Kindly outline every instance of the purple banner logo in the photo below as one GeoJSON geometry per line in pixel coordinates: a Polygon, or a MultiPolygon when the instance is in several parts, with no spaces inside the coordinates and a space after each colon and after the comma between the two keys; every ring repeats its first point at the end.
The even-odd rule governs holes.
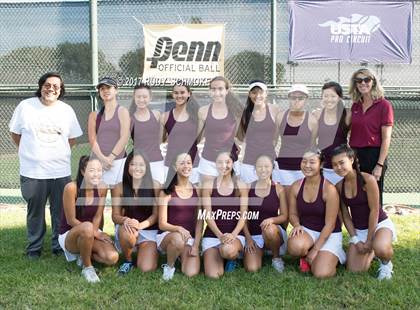
{"type": "Polygon", "coordinates": [[[410,63],[412,48],[412,27],[413,5],[412,1],[345,1],[289,0],[289,61],[332,61],[355,62],[388,63],[410,63]]]}
{"type": "Polygon", "coordinates": [[[371,38],[372,33],[373,33],[379,29],[381,24],[379,17],[375,16],[366,16],[358,14],[352,14],[350,18],[342,17],[338,17],[338,21],[330,20],[318,25],[321,27],[329,27],[331,36],[330,37],[330,43],[369,43],[371,38]]]}

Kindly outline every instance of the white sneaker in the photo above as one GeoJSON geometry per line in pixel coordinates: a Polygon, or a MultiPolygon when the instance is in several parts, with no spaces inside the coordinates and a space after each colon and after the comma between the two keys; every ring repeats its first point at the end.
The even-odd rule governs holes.
{"type": "Polygon", "coordinates": [[[170,267],[169,265],[165,264],[162,265],[163,271],[163,277],[162,277],[164,281],[168,281],[172,279],[174,275],[175,271],[175,267],[170,267]]]}
{"type": "Polygon", "coordinates": [[[273,258],[272,261],[272,265],[275,270],[280,273],[284,271],[284,263],[282,259],[283,258],[277,257],[279,258],[273,258]]]}
{"type": "Polygon", "coordinates": [[[393,269],[393,265],[391,261],[390,261],[386,264],[380,263],[380,266],[378,270],[378,275],[377,279],[380,280],[388,279],[386,280],[388,280],[392,278],[393,269]]]}
{"type": "Polygon", "coordinates": [[[88,266],[90,267],[84,267],[81,273],[82,273],[83,277],[90,283],[95,283],[100,281],[99,277],[97,275],[94,267],[92,266],[88,266]]]}

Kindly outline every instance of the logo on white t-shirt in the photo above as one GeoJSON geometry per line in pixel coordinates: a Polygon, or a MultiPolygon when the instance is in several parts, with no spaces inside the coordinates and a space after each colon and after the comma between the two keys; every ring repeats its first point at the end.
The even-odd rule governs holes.
{"type": "Polygon", "coordinates": [[[59,140],[62,133],[63,133],[63,129],[61,125],[54,120],[49,117],[45,115],[41,115],[39,119],[34,123],[34,128],[35,134],[38,140],[48,145],[45,146],[51,145],[55,143],[59,140]]]}

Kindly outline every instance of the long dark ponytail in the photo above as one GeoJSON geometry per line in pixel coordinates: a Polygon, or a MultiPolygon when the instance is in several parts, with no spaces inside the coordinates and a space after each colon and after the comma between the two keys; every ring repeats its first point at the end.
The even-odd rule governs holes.
{"type": "Polygon", "coordinates": [[[251,93],[257,86],[260,90],[262,88],[261,87],[257,85],[253,87],[252,86],[252,84],[257,83],[265,84],[265,82],[261,80],[253,80],[249,83],[252,87],[249,91],[246,102],[245,110],[244,108],[240,122],[239,132],[239,136],[243,139],[245,138],[246,132],[248,128],[249,124],[254,108],[254,103],[251,99],[249,95],[250,91],[251,93]]]}
{"type": "Polygon", "coordinates": [[[77,192],[76,203],[76,218],[81,218],[83,215],[83,208],[85,200],[86,196],[86,192],[84,182],[84,174],[88,163],[91,159],[88,155],[84,155],[80,157],[76,179],[77,192]]]}

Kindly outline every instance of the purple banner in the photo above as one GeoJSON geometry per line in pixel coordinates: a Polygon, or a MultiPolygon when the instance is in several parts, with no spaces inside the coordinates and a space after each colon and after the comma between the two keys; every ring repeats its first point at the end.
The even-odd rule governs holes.
{"type": "Polygon", "coordinates": [[[295,0],[289,2],[289,61],[334,61],[380,63],[411,63],[413,2],[409,1],[305,1],[295,0]]]}

